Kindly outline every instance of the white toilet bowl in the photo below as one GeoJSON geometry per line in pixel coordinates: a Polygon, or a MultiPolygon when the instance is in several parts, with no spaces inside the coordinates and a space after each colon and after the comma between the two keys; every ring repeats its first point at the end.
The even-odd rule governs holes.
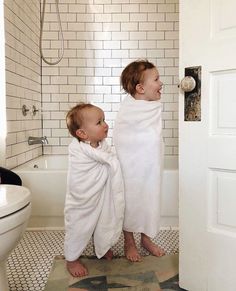
{"type": "Polygon", "coordinates": [[[9,290],[7,278],[6,273],[6,261],[11,252],[16,246],[25,230],[27,225],[28,220],[30,216],[31,210],[30,195],[31,197],[30,191],[26,188],[22,186],[11,185],[5,184],[0,184],[0,291],[7,291],[9,290]]]}

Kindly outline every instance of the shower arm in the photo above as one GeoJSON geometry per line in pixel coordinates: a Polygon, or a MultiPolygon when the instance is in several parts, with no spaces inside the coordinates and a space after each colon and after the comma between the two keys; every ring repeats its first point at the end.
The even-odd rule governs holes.
{"type": "Polygon", "coordinates": [[[46,4],[46,0],[43,0],[43,9],[41,18],[40,23],[40,51],[41,57],[45,63],[46,63],[49,65],[55,65],[59,63],[63,57],[64,51],[64,41],[63,37],[61,21],[59,11],[58,4],[58,0],[55,0],[56,4],[57,17],[59,25],[59,29],[61,37],[61,55],[60,55],[58,60],[54,62],[51,62],[47,61],[43,54],[42,43],[43,30],[44,22],[45,8],[46,4]]]}

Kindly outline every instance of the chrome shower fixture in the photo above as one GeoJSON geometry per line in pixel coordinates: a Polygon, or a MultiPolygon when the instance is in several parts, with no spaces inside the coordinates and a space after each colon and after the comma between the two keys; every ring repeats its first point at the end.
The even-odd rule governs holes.
{"type": "Polygon", "coordinates": [[[28,143],[29,145],[40,144],[48,144],[48,140],[46,136],[40,137],[36,137],[30,136],[28,139],[28,143]]]}

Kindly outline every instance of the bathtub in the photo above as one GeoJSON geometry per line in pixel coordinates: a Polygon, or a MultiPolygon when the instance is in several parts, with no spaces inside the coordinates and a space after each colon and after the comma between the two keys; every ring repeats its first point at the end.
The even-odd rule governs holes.
{"type": "MultiPolygon", "coordinates": [[[[64,224],[63,214],[66,189],[68,159],[68,155],[45,155],[24,164],[24,165],[15,168],[12,170],[22,178],[23,185],[30,189],[32,196],[32,211],[30,220],[27,228],[46,229],[62,229],[64,224]]],[[[177,159],[170,156],[165,158],[165,164],[163,176],[161,204],[161,227],[174,227],[178,226],[178,170],[177,159]]]]}
{"type": "Polygon", "coordinates": [[[68,160],[67,155],[45,155],[30,161],[16,168],[12,169],[12,171],[19,175],[22,180],[23,186],[24,186],[30,189],[32,196],[32,210],[30,219],[28,224],[28,228],[50,228],[55,229],[63,227],[63,212],[66,187],[68,160]]]}

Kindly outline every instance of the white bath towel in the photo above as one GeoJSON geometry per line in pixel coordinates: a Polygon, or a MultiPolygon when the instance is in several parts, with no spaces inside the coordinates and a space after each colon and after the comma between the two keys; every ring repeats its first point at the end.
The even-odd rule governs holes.
{"type": "Polygon", "coordinates": [[[71,261],[78,259],[87,245],[93,234],[95,251],[98,258],[101,258],[118,240],[122,230],[124,214],[124,189],[121,171],[119,162],[117,158],[105,141],[101,143],[98,148],[93,148],[88,144],[81,142],[74,138],[69,146],[69,163],[67,189],[65,208],[65,254],[66,260],[71,261]]]}
{"type": "Polygon", "coordinates": [[[117,116],[114,131],[114,141],[117,154],[120,161],[123,174],[125,189],[125,200],[126,202],[124,224],[124,230],[132,232],[139,232],[144,233],[150,237],[154,237],[159,232],[160,214],[160,194],[162,174],[163,149],[161,116],[162,106],[160,101],[155,101],[135,100],[132,96],[127,96],[123,102],[117,116]]]}

